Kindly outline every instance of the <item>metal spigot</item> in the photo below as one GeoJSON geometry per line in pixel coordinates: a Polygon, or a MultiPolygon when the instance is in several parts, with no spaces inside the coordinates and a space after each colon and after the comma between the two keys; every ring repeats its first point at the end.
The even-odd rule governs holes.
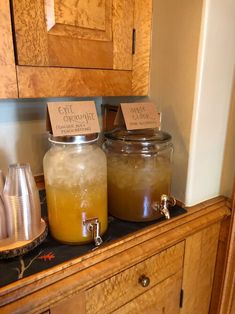
{"type": "Polygon", "coordinates": [[[174,197],[169,197],[168,195],[162,194],[161,197],[160,202],[157,202],[152,205],[153,209],[160,212],[161,214],[165,216],[166,219],[170,219],[169,206],[174,206],[176,203],[176,201],[174,197]]]}
{"type": "Polygon", "coordinates": [[[96,246],[100,246],[101,245],[103,241],[101,237],[100,236],[100,226],[99,219],[95,217],[96,218],[87,219],[82,223],[85,225],[86,225],[88,231],[91,232],[92,232],[92,237],[96,246]]]}

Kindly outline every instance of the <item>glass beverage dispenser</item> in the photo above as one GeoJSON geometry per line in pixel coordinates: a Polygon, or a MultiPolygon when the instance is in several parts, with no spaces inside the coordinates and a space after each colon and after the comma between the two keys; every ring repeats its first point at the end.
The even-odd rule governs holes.
{"type": "Polygon", "coordinates": [[[90,242],[94,240],[96,245],[100,245],[102,241],[100,236],[107,230],[107,172],[106,157],[103,151],[96,143],[98,138],[97,134],[75,136],[55,137],[50,135],[49,140],[52,145],[50,149],[46,154],[43,162],[46,192],[50,233],[56,239],[61,242],[69,244],[81,244],[90,242]]]}
{"type": "Polygon", "coordinates": [[[103,148],[106,153],[108,165],[108,201],[110,214],[121,219],[129,221],[149,221],[157,219],[163,214],[166,218],[170,218],[168,207],[175,204],[175,200],[170,195],[173,146],[171,142],[171,136],[167,133],[153,129],[137,130],[129,131],[122,129],[117,129],[105,134],[106,140],[103,145],[103,148]]]}

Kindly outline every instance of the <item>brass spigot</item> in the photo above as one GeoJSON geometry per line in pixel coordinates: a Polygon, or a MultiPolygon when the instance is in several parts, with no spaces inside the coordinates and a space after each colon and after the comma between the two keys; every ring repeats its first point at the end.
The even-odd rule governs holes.
{"type": "Polygon", "coordinates": [[[166,219],[170,219],[169,205],[170,206],[174,206],[176,203],[176,201],[174,197],[169,197],[168,195],[164,194],[162,194],[161,197],[160,202],[155,202],[152,206],[154,210],[158,211],[163,215],[164,215],[166,219]]]}

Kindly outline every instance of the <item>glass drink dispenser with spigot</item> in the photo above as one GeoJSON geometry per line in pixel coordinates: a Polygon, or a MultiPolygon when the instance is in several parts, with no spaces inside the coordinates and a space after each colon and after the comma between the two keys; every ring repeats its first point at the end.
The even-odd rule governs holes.
{"type": "Polygon", "coordinates": [[[153,129],[134,130],[130,131],[123,129],[117,129],[110,132],[106,133],[103,148],[106,153],[108,166],[108,201],[110,214],[121,219],[129,221],[149,221],[157,219],[163,215],[168,219],[170,218],[169,207],[175,204],[175,199],[170,196],[173,146],[171,142],[171,137],[168,133],[153,129]]]}
{"type": "Polygon", "coordinates": [[[106,157],[103,151],[97,144],[98,134],[87,134],[89,135],[67,136],[61,137],[48,136],[51,143],[51,148],[46,154],[43,162],[47,203],[50,234],[58,241],[69,244],[79,244],[88,243],[94,241],[97,246],[102,242],[101,235],[107,230],[107,174],[106,157]]]}

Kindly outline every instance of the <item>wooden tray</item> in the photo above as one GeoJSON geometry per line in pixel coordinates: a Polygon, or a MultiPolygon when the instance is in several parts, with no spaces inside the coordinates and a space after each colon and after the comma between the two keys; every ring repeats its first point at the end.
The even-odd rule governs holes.
{"type": "Polygon", "coordinates": [[[0,259],[4,259],[11,258],[27,253],[33,249],[44,241],[48,233],[48,230],[46,222],[42,219],[41,218],[41,222],[39,234],[34,238],[32,239],[33,240],[12,242],[13,241],[9,238],[5,238],[7,239],[0,240],[0,259]]]}

